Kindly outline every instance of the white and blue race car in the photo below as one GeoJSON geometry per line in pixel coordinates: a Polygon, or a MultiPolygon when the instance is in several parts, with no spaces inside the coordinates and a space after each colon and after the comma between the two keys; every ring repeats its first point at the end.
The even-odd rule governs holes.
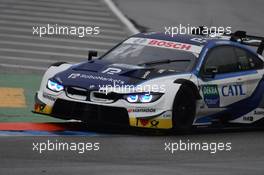
{"type": "Polygon", "coordinates": [[[111,124],[132,127],[163,129],[173,129],[185,131],[198,126],[205,127],[209,126],[252,125],[262,124],[264,120],[264,78],[263,59],[262,54],[264,43],[262,37],[248,36],[245,32],[239,31],[229,36],[220,35],[213,37],[198,35],[177,35],[173,37],[160,33],[142,33],[131,36],[97,59],[91,59],[97,55],[95,51],[90,52],[88,60],[78,64],[58,63],[53,64],[45,73],[39,90],[36,94],[34,112],[44,114],[63,119],[74,119],[93,124],[111,124]],[[258,46],[258,51],[254,50],[249,46],[258,46]]]}

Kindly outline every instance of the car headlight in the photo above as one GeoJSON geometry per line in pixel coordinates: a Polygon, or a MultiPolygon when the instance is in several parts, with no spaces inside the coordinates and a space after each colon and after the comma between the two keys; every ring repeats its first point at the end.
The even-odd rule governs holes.
{"type": "Polygon", "coordinates": [[[136,95],[132,94],[131,95],[127,95],[126,99],[127,99],[128,102],[133,103],[137,102],[138,100],[138,95],[134,94],[136,95]]]}
{"type": "Polygon", "coordinates": [[[63,85],[60,84],[52,80],[48,80],[47,87],[49,89],[55,92],[59,92],[63,90],[64,89],[63,85]]]}
{"type": "Polygon", "coordinates": [[[153,102],[159,99],[163,94],[161,93],[141,93],[139,94],[129,94],[124,96],[124,99],[128,101],[130,103],[148,103],[153,102]]]}

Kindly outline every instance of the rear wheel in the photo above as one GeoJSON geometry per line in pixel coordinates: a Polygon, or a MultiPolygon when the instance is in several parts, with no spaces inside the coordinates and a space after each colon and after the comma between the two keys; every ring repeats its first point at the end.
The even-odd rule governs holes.
{"type": "Polygon", "coordinates": [[[196,109],[196,100],[195,95],[192,89],[193,88],[187,87],[189,86],[182,85],[182,86],[177,93],[177,94],[174,101],[173,108],[173,119],[172,117],[173,125],[173,129],[177,131],[187,132],[188,130],[189,132],[192,127],[192,125],[195,117],[196,109]]]}

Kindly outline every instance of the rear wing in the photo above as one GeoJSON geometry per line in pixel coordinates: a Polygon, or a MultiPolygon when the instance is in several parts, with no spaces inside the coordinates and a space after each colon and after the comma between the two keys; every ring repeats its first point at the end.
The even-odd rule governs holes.
{"type": "Polygon", "coordinates": [[[250,46],[256,47],[258,48],[257,51],[258,54],[262,55],[264,48],[264,37],[255,36],[251,35],[247,35],[245,31],[237,31],[233,33],[232,32],[230,39],[231,41],[240,42],[238,43],[244,44],[250,46]]]}
{"type": "MultiPolygon", "coordinates": [[[[217,33],[216,31],[212,30],[210,30],[208,36],[209,37],[215,38],[226,39],[246,45],[250,46],[257,47],[257,53],[261,55],[263,55],[262,54],[264,50],[264,37],[249,35],[247,35],[246,31],[237,31],[233,33],[229,34],[223,33],[217,33]]],[[[204,26],[201,26],[195,30],[192,31],[192,34],[197,35],[203,35],[203,30],[205,30],[204,26]]]]}

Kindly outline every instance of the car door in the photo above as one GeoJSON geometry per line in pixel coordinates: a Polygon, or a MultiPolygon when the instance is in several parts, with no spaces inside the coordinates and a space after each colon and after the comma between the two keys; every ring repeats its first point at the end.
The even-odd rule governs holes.
{"type": "Polygon", "coordinates": [[[248,52],[240,48],[236,48],[232,46],[227,45],[225,46],[218,46],[210,50],[205,58],[198,80],[201,94],[204,100],[204,105],[208,108],[214,109],[215,112],[223,110],[226,107],[249,97],[254,91],[258,83],[262,77],[253,67],[249,65],[251,63],[246,63],[247,58],[244,57],[248,52]]]}

